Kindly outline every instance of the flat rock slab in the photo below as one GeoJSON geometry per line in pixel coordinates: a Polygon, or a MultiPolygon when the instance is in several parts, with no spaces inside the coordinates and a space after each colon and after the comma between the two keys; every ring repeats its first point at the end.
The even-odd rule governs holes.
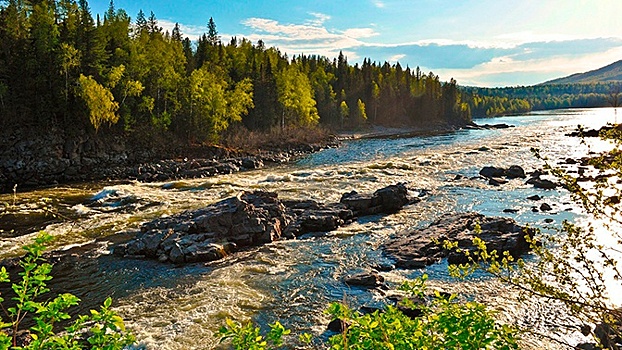
{"type": "Polygon", "coordinates": [[[425,228],[401,233],[382,246],[388,256],[396,261],[395,266],[399,268],[422,268],[437,262],[444,258],[448,258],[449,263],[455,264],[468,262],[468,258],[464,254],[442,248],[442,242],[446,241],[457,242],[459,247],[463,250],[476,251],[471,241],[475,237],[480,237],[487,245],[488,251],[496,250],[501,257],[502,251],[508,251],[514,258],[529,251],[530,245],[525,238],[526,234],[532,237],[537,230],[518,225],[513,219],[502,217],[487,217],[481,214],[473,212],[446,214],[425,228]],[[481,233],[476,233],[476,225],[481,227],[481,233]]]}

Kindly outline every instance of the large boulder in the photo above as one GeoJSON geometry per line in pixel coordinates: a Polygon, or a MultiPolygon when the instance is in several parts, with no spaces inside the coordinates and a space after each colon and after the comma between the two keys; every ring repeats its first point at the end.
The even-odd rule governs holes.
{"type": "Polygon", "coordinates": [[[515,258],[529,251],[530,245],[525,238],[526,235],[533,237],[535,229],[520,226],[512,218],[498,217],[487,217],[481,214],[473,212],[468,213],[446,214],[425,228],[402,233],[388,242],[383,246],[385,253],[396,261],[396,267],[407,268],[421,268],[439,261],[443,258],[448,258],[449,263],[463,263],[469,261],[464,253],[459,253],[454,250],[447,250],[441,245],[445,241],[456,242],[461,251],[475,251],[476,247],[472,243],[473,237],[478,237],[486,243],[488,251],[496,250],[500,255],[506,250],[515,258]],[[477,232],[477,225],[482,232],[477,232]]]}
{"type": "Polygon", "coordinates": [[[159,219],[143,224],[140,232],[135,239],[115,248],[116,254],[157,258],[161,261],[169,261],[176,263],[207,261],[217,260],[226,255],[226,248],[218,242],[230,242],[241,247],[258,245],[274,241],[281,237],[282,227],[289,222],[286,213],[286,209],[273,193],[258,191],[254,192],[243,192],[237,196],[229,198],[199,210],[184,212],[167,218],[159,219]]]}
{"type": "Polygon", "coordinates": [[[342,195],[340,202],[355,213],[356,216],[361,216],[377,214],[389,214],[397,212],[405,205],[409,203],[408,191],[405,185],[400,183],[396,185],[391,185],[378,190],[372,194],[360,194],[354,191],[342,195]]]}

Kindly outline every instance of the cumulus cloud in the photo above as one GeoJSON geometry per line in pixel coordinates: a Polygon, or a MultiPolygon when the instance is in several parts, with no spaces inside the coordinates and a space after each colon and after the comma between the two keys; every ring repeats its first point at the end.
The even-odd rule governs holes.
{"type": "MultiPolygon", "coordinates": [[[[196,41],[203,33],[207,32],[207,25],[203,26],[187,25],[179,23],[180,30],[184,38],[187,37],[191,40],[196,41]]],[[[164,20],[158,19],[158,26],[162,27],[163,31],[167,31],[171,33],[176,23],[168,20],[164,20]]]]}
{"type": "Polygon", "coordinates": [[[370,38],[379,34],[372,28],[351,28],[344,30],[336,30],[327,28],[325,24],[331,17],[321,13],[309,13],[313,17],[302,24],[284,24],[272,19],[262,18],[249,18],[241,23],[254,31],[251,35],[243,35],[253,41],[262,40],[269,46],[274,46],[289,54],[317,54],[334,57],[342,50],[349,58],[354,60],[359,58],[355,49],[365,44],[360,39],[370,38]]]}

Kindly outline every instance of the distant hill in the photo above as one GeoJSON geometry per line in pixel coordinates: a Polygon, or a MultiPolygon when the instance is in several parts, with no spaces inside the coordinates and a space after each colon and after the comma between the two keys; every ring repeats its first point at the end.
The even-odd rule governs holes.
{"type": "Polygon", "coordinates": [[[569,76],[548,81],[539,85],[564,84],[577,84],[596,83],[603,82],[601,83],[622,81],[622,60],[616,62],[601,68],[583,73],[577,73],[569,76]]]}

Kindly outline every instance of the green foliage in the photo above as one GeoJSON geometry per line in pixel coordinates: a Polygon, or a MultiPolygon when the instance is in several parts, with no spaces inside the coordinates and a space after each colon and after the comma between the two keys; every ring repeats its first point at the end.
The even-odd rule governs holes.
{"type": "Polygon", "coordinates": [[[117,102],[114,101],[114,97],[110,91],[110,90],[101,85],[91,76],[87,77],[81,74],[78,83],[79,81],[79,95],[82,97],[89,112],[89,118],[92,125],[95,129],[97,131],[103,123],[114,124],[120,119],[117,113],[116,113],[119,107],[117,102]]]}
{"type": "MultiPolygon", "coordinates": [[[[481,304],[473,302],[460,303],[455,301],[456,295],[445,299],[437,292],[430,298],[426,297],[425,284],[427,276],[423,277],[404,284],[401,289],[408,292],[410,296],[419,300],[427,298],[430,302],[415,305],[410,299],[405,299],[404,306],[421,310],[421,317],[410,318],[393,306],[387,306],[385,310],[363,315],[340,303],[331,303],[325,312],[335,320],[341,320],[345,327],[342,333],[332,336],[329,340],[329,348],[334,350],[359,349],[518,349],[514,327],[496,324],[494,314],[481,304]]],[[[229,338],[234,349],[268,349],[268,343],[260,333],[260,329],[249,323],[243,326],[228,319],[227,324],[220,329],[221,341],[229,338]]],[[[278,323],[270,325],[271,331],[265,336],[276,347],[282,345],[282,336],[290,333],[278,323]]],[[[299,337],[300,342],[307,343],[311,342],[311,335],[304,334],[299,337]]]]}
{"type": "Polygon", "coordinates": [[[319,119],[313,94],[313,90],[307,76],[301,71],[297,65],[291,64],[276,75],[276,79],[278,100],[282,108],[282,128],[292,125],[307,126],[318,124],[319,119]]]}
{"type": "MultiPolygon", "coordinates": [[[[435,292],[429,303],[420,303],[416,304],[409,299],[405,299],[404,306],[421,310],[421,316],[412,319],[406,316],[395,307],[389,306],[382,312],[376,311],[371,314],[362,315],[339,303],[334,303],[326,310],[333,318],[342,320],[347,327],[343,332],[330,338],[331,349],[337,350],[346,349],[486,349],[517,349],[515,330],[512,326],[496,324],[494,314],[483,305],[475,302],[460,303],[455,301],[455,295],[446,298],[435,292]]],[[[427,275],[422,278],[405,284],[400,288],[420,300],[425,297],[425,282],[427,275]]]]}
{"type": "Polygon", "coordinates": [[[229,84],[225,79],[211,72],[206,68],[201,68],[192,73],[189,80],[190,88],[190,110],[193,123],[196,132],[195,135],[199,140],[206,140],[217,141],[221,132],[227,129],[230,123],[241,121],[242,116],[247,113],[249,108],[253,106],[252,95],[252,85],[250,80],[246,79],[236,84],[233,89],[229,89],[229,84]]]}
{"type": "MultiPolygon", "coordinates": [[[[12,284],[14,306],[4,308],[5,300],[0,295],[0,302],[9,321],[0,320],[0,349],[28,350],[43,349],[69,349],[73,350],[86,349],[121,349],[134,342],[134,338],[125,328],[123,321],[115,312],[110,309],[112,302],[111,298],[107,298],[99,311],[91,310],[91,314],[80,316],[64,329],[59,329],[58,322],[71,320],[72,316],[67,311],[70,307],[78,305],[80,300],[75,296],[67,293],[61,294],[50,300],[38,301],[41,297],[49,291],[46,283],[53,278],[50,274],[53,265],[46,263],[42,256],[46,245],[53,238],[49,235],[41,232],[32,244],[24,246],[26,254],[19,264],[23,271],[19,273],[21,280],[12,284]],[[21,330],[20,326],[29,317],[34,325],[27,330],[32,340],[26,344],[18,344],[18,336],[21,330]]],[[[3,266],[0,270],[0,283],[10,283],[9,274],[3,266]]]]}
{"type": "Polygon", "coordinates": [[[254,45],[249,40],[234,38],[228,43],[221,42],[214,19],[210,18],[205,32],[195,44],[182,34],[177,24],[170,35],[162,30],[152,11],[147,19],[141,10],[133,24],[125,10],[110,6],[99,21],[94,20],[86,0],[36,1],[13,0],[0,3],[0,42],[4,43],[0,55],[0,107],[3,114],[1,125],[36,125],[39,129],[54,126],[67,131],[67,135],[78,134],[91,126],[98,132],[112,132],[100,126],[121,120],[128,137],[167,134],[181,140],[216,142],[230,126],[242,124],[251,131],[265,131],[277,127],[311,128],[320,125],[332,127],[356,127],[367,124],[367,116],[375,124],[424,126],[469,121],[468,109],[461,108],[462,95],[455,90],[455,81],[443,85],[434,74],[424,74],[387,63],[381,64],[365,59],[362,66],[351,66],[343,54],[335,61],[325,57],[303,55],[290,59],[275,48],[266,48],[261,40],[254,45]],[[197,91],[197,80],[211,80],[217,83],[211,91],[197,91]],[[349,107],[346,126],[340,110],[342,100],[349,107]],[[217,78],[205,77],[204,71],[214,74],[217,78]],[[212,92],[215,99],[207,97],[212,92]]]}
{"type": "Polygon", "coordinates": [[[243,325],[227,318],[226,322],[227,326],[223,326],[220,328],[218,333],[221,338],[221,343],[229,338],[235,349],[262,350],[271,349],[275,349],[283,345],[283,336],[290,334],[292,332],[284,328],[281,323],[277,321],[273,324],[269,325],[270,330],[265,337],[260,334],[260,328],[255,326],[249,322],[243,325]]]}
{"type": "Polygon", "coordinates": [[[620,84],[616,82],[609,83],[573,84],[560,84],[495,88],[487,88],[465,87],[461,88],[465,95],[464,100],[468,103],[473,115],[481,117],[525,113],[534,110],[541,110],[565,108],[579,108],[615,106],[619,104],[619,96],[620,84]]]}

